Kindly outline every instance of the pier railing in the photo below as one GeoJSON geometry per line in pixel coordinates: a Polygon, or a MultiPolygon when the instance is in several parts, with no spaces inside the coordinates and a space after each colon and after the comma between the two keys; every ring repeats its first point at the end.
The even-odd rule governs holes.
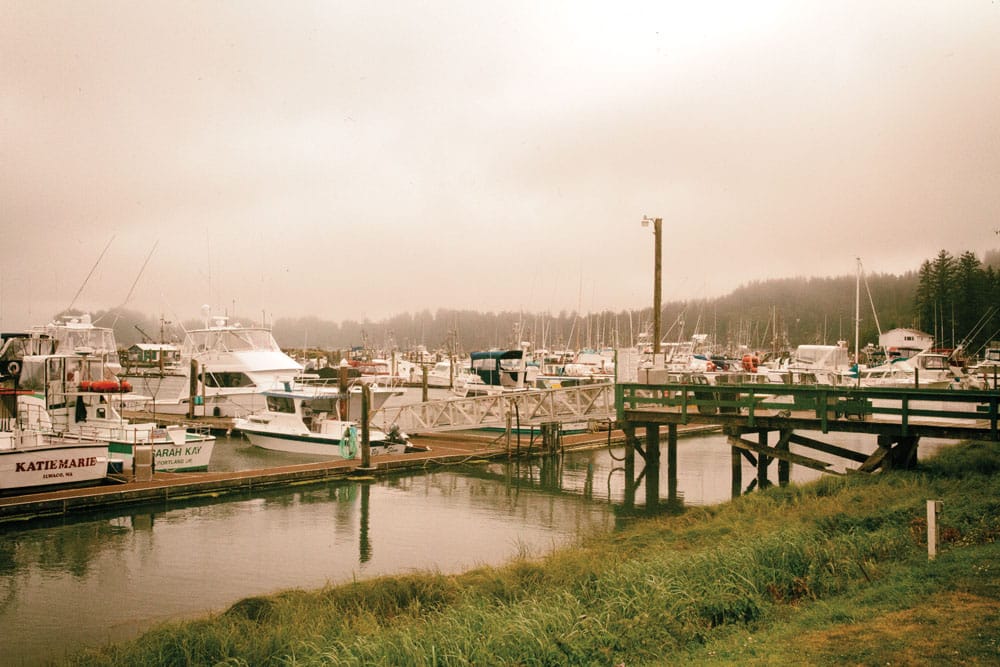
{"type": "Polygon", "coordinates": [[[844,422],[892,423],[899,426],[899,432],[904,435],[917,426],[939,427],[968,432],[969,437],[985,437],[998,441],[998,409],[1000,405],[1000,393],[989,391],[871,388],[815,385],[753,384],[714,385],[678,383],[661,385],[635,384],[618,384],[615,388],[616,413],[620,421],[628,416],[634,419],[637,412],[669,414],[672,422],[684,424],[694,421],[716,423],[737,422],[754,429],[762,419],[810,420],[824,433],[844,422]]]}
{"type": "Polygon", "coordinates": [[[521,427],[539,426],[545,423],[562,423],[606,421],[615,417],[614,388],[613,383],[596,383],[567,388],[507,392],[499,395],[441,400],[394,407],[384,407],[372,416],[372,424],[386,430],[394,424],[409,434],[490,428],[521,427]]]}

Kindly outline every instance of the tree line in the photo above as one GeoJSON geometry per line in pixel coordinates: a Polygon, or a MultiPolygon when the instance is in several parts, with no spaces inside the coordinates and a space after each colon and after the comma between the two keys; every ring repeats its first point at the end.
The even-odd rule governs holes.
{"type": "MultiPolygon", "coordinates": [[[[750,282],[718,298],[669,302],[662,305],[661,338],[667,342],[687,340],[694,334],[706,334],[719,346],[732,352],[747,348],[757,351],[789,349],[799,344],[832,344],[842,339],[854,348],[856,295],[860,293],[858,336],[861,346],[878,342],[878,334],[894,328],[914,328],[935,336],[938,347],[955,347],[961,343],[973,354],[1000,334],[1000,251],[990,251],[981,259],[967,250],[956,257],[943,250],[913,271],[898,275],[879,273],[820,278],[789,278],[750,282]]],[[[272,328],[276,340],[284,348],[411,350],[421,345],[430,351],[465,353],[473,350],[514,347],[523,341],[552,350],[630,346],[642,332],[651,332],[652,308],[582,313],[564,310],[558,313],[488,312],[447,309],[401,314],[378,321],[345,320],[337,322],[313,316],[276,319],[272,328]]],[[[162,322],[137,311],[119,309],[94,313],[96,323],[113,327],[120,346],[158,341],[162,322]]],[[[166,342],[179,342],[183,336],[182,328],[172,324],[163,329],[166,342]]],[[[185,330],[204,326],[198,319],[182,323],[185,330]]]]}

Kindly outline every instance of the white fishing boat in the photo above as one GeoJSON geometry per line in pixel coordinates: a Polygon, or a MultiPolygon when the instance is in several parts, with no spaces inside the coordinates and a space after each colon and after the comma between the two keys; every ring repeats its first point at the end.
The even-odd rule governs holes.
{"type": "MultiPolygon", "coordinates": [[[[284,389],[264,392],[266,406],[264,410],[236,420],[234,426],[245,435],[252,445],[270,450],[351,459],[355,458],[361,446],[361,427],[357,422],[342,418],[347,409],[341,393],[334,387],[310,385],[289,386],[284,389]]],[[[405,435],[396,429],[388,433],[370,428],[369,439],[372,455],[403,453],[420,449],[413,446],[405,435]]]]}
{"type": "Polygon", "coordinates": [[[21,356],[17,359],[18,373],[15,377],[19,390],[17,407],[22,425],[27,429],[83,441],[104,443],[112,458],[121,461],[125,470],[131,470],[134,450],[137,445],[152,445],[155,469],[163,471],[207,470],[216,441],[213,435],[176,426],[162,428],[151,422],[134,423],[122,417],[120,409],[132,386],[116,377],[117,353],[111,354],[106,349],[115,349],[112,330],[78,322],[67,329],[73,336],[60,336],[57,330],[54,338],[42,328],[35,328],[25,337],[16,338],[21,356]],[[106,350],[85,345],[72,346],[74,342],[84,342],[103,339],[106,350]],[[81,334],[89,328],[89,335],[81,334]]]}
{"type": "Polygon", "coordinates": [[[0,476],[0,493],[9,492],[37,491],[52,488],[98,484],[108,476],[108,443],[56,436],[23,426],[19,422],[17,414],[17,389],[0,389],[0,476]]]}
{"type": "Polygon", "coordinates": [[[958,388],[959,378],[952,368],[946,355],[925,351],[907,359],[902,359],[878,366],[860,370],[860,385],[866,387],[905,388],[939,389],[958,388]]]}
{"type": "Polygon", "coordinates": [[[494,395],[514,391],[522,391],[534,387],[539,374],[539,366],[528,364],[524,349],[493,350],[470,353],[470,362],[471,374],[478,377],[478,381],[471,377],[467,389],[470,395],[483,394],[494,395]]]}
{"type": "Polygon", "coordinates": [[[215,317],[203,328],[187,332],[180,354],[181,362],[176,368],[163,371],[148,369],[142,372],[128,372],[125,377],[134,387],[137,393],[150,397],[146,402],[145,409],[153,413],[180,414],[192,413],[197,416],[236,417],[247,415],[264,408],[263,392],[280,387],[302,374],[303,366],[281,351],[269,328],[262,327],[244,327],[223,317],[215,317]]]}

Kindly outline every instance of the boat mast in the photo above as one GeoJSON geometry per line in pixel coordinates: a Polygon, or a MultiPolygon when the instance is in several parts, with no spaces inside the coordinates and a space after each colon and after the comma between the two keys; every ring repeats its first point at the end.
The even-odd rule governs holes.
{"type": "Polygon", "coordinates": [[[860,359],[859,336],[859,328],[860,316],[859,312],[860,292],[861,261],[859,256],[857,262],[856,290],[855,311],[855,364],[857,368],[858,377],[860,380],[860,359]]]}

